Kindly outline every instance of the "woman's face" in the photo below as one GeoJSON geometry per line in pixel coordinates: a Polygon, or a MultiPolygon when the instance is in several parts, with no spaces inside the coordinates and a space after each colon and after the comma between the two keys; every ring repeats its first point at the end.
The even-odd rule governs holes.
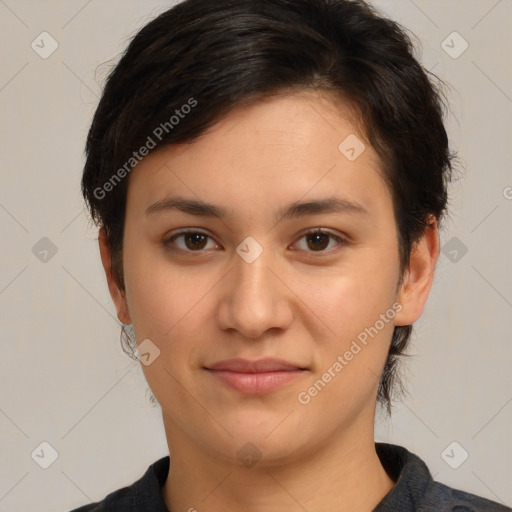
{"type": "Polygon", "coordinates": [[[378,382],[385,362],[394,326],[411,322],[419,307],[409,307],[397,286],[399,278],[399,251],[391,194],[378,171],[379,160],[341,108],[316,92],[275,97],[249,107],[234,110],[194,143],[161,148],[143,159],[129,177],[124,243],[125,300],[116,299],[121,320],[134,325],[144,372],[152,391],[161,406],[168,439],[185,442],[220,460],[242,459],[247,451],[271,464],[312,453],[330,445],[337,436],[373,436],[373,419],[378,382]],[[213,207],[185,207],[187,201],[213,205],[220,215],[211,215],[213,207]],[[280,359],[259,367],[250,364],[268,358],[280,359]],[[172,205],[179,197],[181,208],[172,205]],[[331,208],[321,207],[329,199],[331,208]]]}

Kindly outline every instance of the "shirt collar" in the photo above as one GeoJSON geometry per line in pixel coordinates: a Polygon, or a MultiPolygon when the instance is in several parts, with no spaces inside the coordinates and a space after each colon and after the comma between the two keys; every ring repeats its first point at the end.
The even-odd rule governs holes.
{"type": "Polygon", "coordinates": [[[376,451],[383,466],[390,477],[395,481],[395,485],[379,503],[373,512],[395,512],[399,510],[404,512],[417,510],[428,488],[433,481],[432,477],[425,463],[417,456],[401,446],[384,443],[375,443],[376,451]]]}

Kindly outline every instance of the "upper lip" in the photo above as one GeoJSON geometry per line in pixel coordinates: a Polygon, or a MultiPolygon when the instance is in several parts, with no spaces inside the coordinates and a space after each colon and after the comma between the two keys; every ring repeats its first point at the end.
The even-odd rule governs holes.
{"type": "Polygon", "coordinates": [[[257,360],[250,360],[238,358],[221,361],[206,367],[206,369],[220,371],[222,370],[243,373],[259,373],[275,371],[289,371],[304,370],[305,368],[293,363],[288,362],[284,360],[275,358],[265,358],[257,360]]]}

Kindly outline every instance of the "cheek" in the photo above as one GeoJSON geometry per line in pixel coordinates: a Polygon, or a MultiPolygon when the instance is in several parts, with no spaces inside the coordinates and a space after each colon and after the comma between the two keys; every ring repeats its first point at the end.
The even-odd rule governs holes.
{"type": "Polygon", "coordinates": [[[375,392],[387,355],[394,327],[393,319],[397,309],[392,307],[395,302],[395,290],[398,268],[397,250],[390,245],[388,251],[381,246],[380,250],[361,251],[354,261],[323,279],[305,287],[309,307],[317,313],[326,329],[327,336],[318,336],[317,341],[319,352],[317,371],[329,380],[329,392],[323,393],[317,403],[327,406],[331,400],[342,400],[345,405],[353,402],[353,407],[359,407],[375,392]],[[333,378],[323,373],[330,370],[337,376],[333,378]]]}
{"type": "MultiPolygon", "coordinates": [[[[128,305],[137,343],[149,338],[160,350],[158,358],[148,366],[141,365],[147,381],[158,401],[165,400],[165,394],[170,390],[177,394],[181,388],[179,384],[190,387],[189,376],[184,369],[197,359],[198,340],[203,340],[206,312],[208,306],[207,293],[215,285],[214,275],[201,275],[193,270],[180,268],[154,257],[150,261],[142,250],[132,252],[125,262],[125,276],[128,305]]],[[[174,399],[179,401],[186,398],[175,395],[174,399]]]]}
{"type": "Polygon", "coordinates": [[[314,375],[303,389],[298,403],[306,403],[300,400],[311,400],[309,407],[320,415],[327,409],[332,410],[332,416],[327,422],[333,426],[338,422],[357,415],[359,411],[372,401],[377,391],[379,381],[387,356],[394,327],[393,318],[395,313],[393,296],[387,279],[372,278],[368,273],[353,273],[353,275],[340,277],[329,282],[329,286],[312,296],[313,308],[321,313],[322,324],[328,326],[328,330],[323,329],[328,335],[318,335],[315,341],[318,349],[314,375]]]}
{"type": "Polygon", "coordinates": [[[127,296],[127,302],[133,324],[145,337],[154,336],[158,338],[165,337],[181,319],[184,319],[213,284],[213,276],[195,269],[176,266],[171,264],[163,251],[150,246],[136,246],[127,241],[126,246],[124,267],[127,296]]]}
{"type": "Polygon", "coordinates": [[[320,318],[338,334],[345,338],[349,332],[353,334],[355,330],[363,328],[371,322],[371,324],[392,305],[395,299],[395,292],[398,276],[398,259],[392,249],[388,251],[382,249],[370,248],[368,250],[360,251],[337,268],[332,268],[322,276],[313,277],[309,275],[303,277],[300,285],[307,304],[320,318]]]}

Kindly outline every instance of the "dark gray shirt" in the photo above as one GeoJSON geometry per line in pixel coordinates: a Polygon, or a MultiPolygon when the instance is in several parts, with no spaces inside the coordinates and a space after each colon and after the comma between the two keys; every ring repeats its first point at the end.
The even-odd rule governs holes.
{"type": "MultiPolygon", "coordinates": [[[[376,451],[389,476],[395,481],[395,485],[372,512],[512,512],[512,508],[445,485],[434,481],[426,465],[419,457],[400,446],[383,443],[375,443],[376,451]]],[[[70,512],[169,512],[162,497],[161,487],[166,481],[169,470],[170,459],[167,455],[151,465],[142,478],[131,485],[118,490],[108,495],[103,501],[78,508],[70,512]]]]}

